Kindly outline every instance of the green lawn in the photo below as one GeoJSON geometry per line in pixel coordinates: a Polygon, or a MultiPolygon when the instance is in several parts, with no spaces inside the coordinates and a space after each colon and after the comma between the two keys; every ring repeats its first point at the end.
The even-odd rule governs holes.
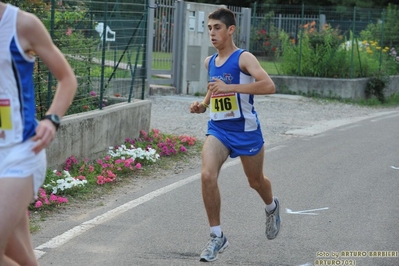
{"type": "MultiPolygon", "coordinates": [[[[136,63],[137,49],[132,50],[134,51],[130,51],[123,54],[123,50],[113,50],[105,51],[105,58],[107,61],[111,61],[111,66],[117,63],[122,56],[121,63],[126,63],[130,62],[133,66],[136,63]]],[[[172,60],[171,53],[161,52],[152,52],[152,68],[159,70],[166,70],[171,69],[172,60]]],[[[259,58],[260,65],[265,69],[268,74],[275,75],[279,75],[279,64],[272,61],[266,60],[262,58],[259,58]]],[[[93,51],[93,57],[101,61],[102,55],[102,51],[93,51]]],[[[138,59],[137,64],[141,66],[142,62],[143,50],[141,50],[138,59]]]]}
{"type": "Polygon", "coordinates": [[[263,69],[270,75],[278,75],[280,70],[278,69],[279,67],[279,63],[270,61],[259,61],[263,69]]]}

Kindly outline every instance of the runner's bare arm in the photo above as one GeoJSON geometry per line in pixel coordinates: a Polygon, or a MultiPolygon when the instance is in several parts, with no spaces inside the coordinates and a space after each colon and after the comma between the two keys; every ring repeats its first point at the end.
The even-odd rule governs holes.
{"type": "Polygon", "coordinates": [[[56,114],[61,117],[65,114],[73,99],[76,91],[77,83],[76,78],[70,66],[61,52],[53,43],[47,30],[39,19],[34,15],[20,10],[17,26],[18,26],[18,38],[23,39],[26,46],[25,51],[30,50],[34,52],[47,66],[51,72],[56,78],[58,82],[56,93],[51,106],[48,111],[48,113],[56,114]]]}
{"type": "MultiPolygon", "coordinates": [[[[17,25],[18,38],[22,47],[26,52],[31,51],[39,57],[47,66],[58,81],[56,93],[47,114],[57,114],[60,118],[65,114],[73,99],[76,91],[77,85],[76,78],[70,66],[61,52],[53,43],[47,30],[38,18],[34,15],[23,11],[19,11],[17,25]]],[[[36,130],[36,134],[33,138],[37,143],[33,149],[34,152],[37,153],[48,146],[55,137],[56,127],[48,120],[41,120],[36,130]]]]}

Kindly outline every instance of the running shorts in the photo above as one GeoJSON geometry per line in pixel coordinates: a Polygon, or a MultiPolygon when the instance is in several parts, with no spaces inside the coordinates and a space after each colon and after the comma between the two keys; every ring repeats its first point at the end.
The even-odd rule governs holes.
{"type": "Polygon", "coordinates": [[[36,143],[30,139],[26,141],[13,146],[4,148],[0,148],[0,178],[25,178],[33,176],[33,194],[35,200],[39,189],[41,187],[44,181],[46,172],[46,153],[44,149],[37,154],[32,151],[32,149],[36,143]]]}
{"type": "Polygon", "coordinates": [[[209,121],[208,122],[208,129],[206,135],[211,135],[215,137],[222,142],[222,143],[230,152],[230,157],[235,158],[239,156],[252,156],[258,154],[264,144],[264,139],[260,127],[253,131],[244,131],[246,132],[238,131],[228,131],[218,127],[209,121]]]}

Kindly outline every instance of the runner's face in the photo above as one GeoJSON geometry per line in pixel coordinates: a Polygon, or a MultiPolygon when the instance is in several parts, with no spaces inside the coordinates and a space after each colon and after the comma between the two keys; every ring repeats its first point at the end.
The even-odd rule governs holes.
{"type": "Polygon", "coordinates": [[[225,24],[219,20],[210,19],[208,22],[208,30],[211,42],[214,47],[217,48],[224,44],[231,36],[233,31],[234,26],[230,26],[228,29],[225,24]]]}

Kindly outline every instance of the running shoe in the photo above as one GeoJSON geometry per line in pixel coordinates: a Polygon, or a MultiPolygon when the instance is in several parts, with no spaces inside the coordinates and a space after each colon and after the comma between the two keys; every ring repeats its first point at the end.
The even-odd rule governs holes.
{"type": "Polygon", "coordinates": [[[210,236],[211,238],[202,252],[200,256],[200,261],[203,262],[209,262],[214,261],[218,258],[218,253],[222,253],[229,245],[229,243],[223,233],[221,237],[217,237],[215,234],[211,233],[210,236]]]}
{"type": "Polygon", "coordinates": [[[279,213],[280,205],[278,200],[275,196],[274,199],[276,206],[275,210],[270,213],[269,214],[266,210],[266,233],[265,233],[268,239],[270,240],[274,239],[278,235],[280,228],[280,215],[279,213]]]}

